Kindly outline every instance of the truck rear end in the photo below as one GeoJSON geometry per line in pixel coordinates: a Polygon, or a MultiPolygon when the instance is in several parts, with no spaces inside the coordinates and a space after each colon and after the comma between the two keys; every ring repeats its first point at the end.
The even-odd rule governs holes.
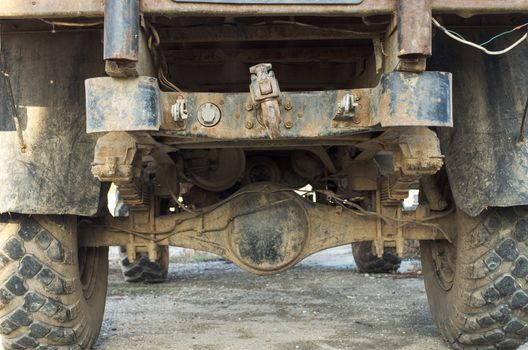
{"type": "Polygon", "coordinates": [[[432,314],[445,340],[455,348],[517,348],[527,337],[528,219],[528,150],[523,139],[527,111],[528,1],[447,0],[141,0],[31,1],[3,0],[0,6],[0,158],[0,248],[0,330],[6,349],[90,348],[98,336],[104,308],[108,246],[121,246],[125,279],[157,283],[167,275],[168,245],[209,251],[230,260],[251,273],[266,275],[284,271],[318,250],[354,243],[356,257],[387,260],[389,255],[402,255],[406,240],[420,240],[425,283],[432,314]],[[107,192],[112,183],[124,210],[108,213],[107,192]],[[410,212],[401,205],[411,190],[420,190],[419,206],[410,212]]]}

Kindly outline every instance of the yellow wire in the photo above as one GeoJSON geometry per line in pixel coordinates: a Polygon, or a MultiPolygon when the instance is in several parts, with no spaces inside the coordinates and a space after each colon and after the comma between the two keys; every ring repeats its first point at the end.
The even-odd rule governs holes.
{"type": "Polygon", "coordinates": [[[39,19],[43,22],[49,24],[53,26],[77,27],[89,27],[96,26],[100,25],[104,23],[103,21],[89,22],[72,22],[54,21],[50,21],[43,19],[39,19]]]}

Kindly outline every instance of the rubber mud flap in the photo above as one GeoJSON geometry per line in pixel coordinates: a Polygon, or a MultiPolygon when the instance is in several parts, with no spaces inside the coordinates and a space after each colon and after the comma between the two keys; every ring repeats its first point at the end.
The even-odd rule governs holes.
{"type": "MultiPolygon", "coordinates": [[[[438,128],[438,134],[440,138],[450,185],[457,207],[474,217],[488,207],[506,207],[528,204],[528,144],[519,142],[521,121],[527,96],[528,76],[528,45],[521,45],[504,56],[488,56],[473,48],[461,45],[439,33],[434,38],[433,56],[428,63],[428,69],[453,72],[453,94],[454,128],[438,128]]],[[[485,28],[479,28],[475,30],[463,30],[460,34],[470,41],[481,42],[496,32],[485,28]]],[[[490,44],[489,49],[496,50],[504,46],[504,41],[499,40],[490,44]]]]}
{"type": "Polygon", "coordinates": [[[46,33],[18,34],[3,37],[2,46],[11,80],[15,102],[19,106],[20,124],[26,149],[21,149],[13,121],[10,94],[2,77],[0,77],[0,161],[2,167],[0,174],[0,212],[15,212],[29,214],[59,214],[94,215],[98,209],[100,185],[90,172],[90,165],[93,160],[95,138],[86,134],[85,109],[83,83],[86,78],[105,74],[99,61],[102,54],[98,48],[100,40],[98,33],[46,33]]]}

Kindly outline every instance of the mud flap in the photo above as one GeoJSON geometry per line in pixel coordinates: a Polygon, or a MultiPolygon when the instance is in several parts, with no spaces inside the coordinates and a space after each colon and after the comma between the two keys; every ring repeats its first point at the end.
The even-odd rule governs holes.
{"type": "MultiPolygon", "coordinates": [[[[457,205],[470,215],[475,216],[488,207],[504,207],[528,204],[528,144],[518,142],[523,111],[528,92],[528,45],[523,44],[506,55],[498,56],[488,56],[479,51],[455,42],[438,32],[434,40],[434,53],[428,68],[432,70],[445,70],[453,73],[453,90],[454,128],[440,128],[439,133],[452,192],[457,205]]],[[[462,31],[462,35],[469,40],[476,42],[484,41],[497,32],[484,29],[473,31],[462,31]]],[[[505,46],[510,41],[498,40],[488,48],[496,50],[505,46]]]]}
{"type": "Polygon", "coordinates": [[[12,118],[12,108],[9,102],[9,93],[4,80],[0,78],[0,188],[0,213],[13,212],[32,214],[61,214],[94,215],[98,208],[100,185],[90,172],[90,166],[93,156],[95,138],[86,134],[84,91],[84,80],[90,77],[104,75],[100,61],[102,55],[99,35],[95,33],[63,33],[21,34],[2,37],[2,49],[4,50],[13,87],[13,93],[20,115],[22,132],[27,148],[23,153],[20,147],[12,118]]]}

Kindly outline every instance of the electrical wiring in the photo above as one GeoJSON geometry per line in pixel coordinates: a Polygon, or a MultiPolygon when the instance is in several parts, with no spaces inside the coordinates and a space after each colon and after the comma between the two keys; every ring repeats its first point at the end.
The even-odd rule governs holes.
{"type": "MultiPolygon", "coordinates": [[[[523,28],[528,27],[528,22],[524,24],[516,27],[510,30],[501,33],[492,37],[486,41],[480,44],[480,46],[484,46],[501,37],[514,32],[523,28]]],[[[461,34],[449,29],[446,29],[447,31],[463,40],[466,40],[461,34]]]]}
{"type": "MultiPolygon", "coordinates": [[[[181,233],[190,232],[194,232],[205,233],[222,231],[231,225],[236,218],[249,215],[259,211],[264,207],[259,208],[235,215],[227,220],[226,224],[220,227],[203,230],[199,230],[191,228],[180,230],[175,229],[184,222],[211,212],[228,201],[245,194],[253,194],[287,192],[315,192],[325,195],[329,201],[359,216],[368,216],[375,217],[383,221],[387,225],[394,225],[398,228],[410,225],[417,225],[435,229],[442,233],[447,240],[451,241],[449,236],[439,225],[428,222],[435,220],[451,215],[454,211],[454,207],[448,210],[439,213],[435,215],[419,219],[405,219],[390,217],[377,212],[366,210],[359,205],[341,197],[330,191],[325,190],[305,191],[301,191],[289,188],[283,188],[270,191],[258,191],[256,190],[242,191],[236,193],[230,197],[210,207],[197,211],[191,211],[186,208],[190,216],[176,220],[173,226],[167,230],[155,232],[148,232],[114,226],[107,226],[113,230],[121,231],[155,243],[159,243],[181,233]],[[159,235],[162,237],[157,237],[147,236],[147,234],[159,235]]],[[[289,198],[285,198],[272,203],[266,207],[274,206],[292,200],[289,198]]],[[[175,197],[175,193],[170,194],[175,197]]]]}
{"type": "Polygon", "coordinates": [[[147,45],[151,53],[156,66],[158,66],[158,73],[157,71],[158,78],[161,84],[170,90],[184,94],[182,90],[168,79],[165,73],[166,65],[165,58],[161,49],[161,39],[159,34],[155,27],[148,22],[144,27],[146,32],[148,36],[147,45]]]}
{"type": "MultiPolygon", "coordinates": [[[[237,218],[253,214],[259,211],[265,207],[269,208],[285,202],[292,201],[288,198],[286,199],[279,200],[268,205],[235,215],[229,218],[226,223],[220,227],[202,230],[191,228],[180,230],[176,230],[177,226],[190,218],[185,219],[183,220],[177,220],[173,226],[167,230],[154,232],[148,232],[142,231],[110,225],[107,227],[115,231],[120,231],[155,243],[159,243],[181,233],[190,232],[200,233],[201,234],[213,232],[219,232],[228,228],[237,218]],[[165,235],[160,238],[154,238],[146,234],[155,235],[165,235]]],[[[250,193],[263,193],[256,191],[249,192],[250,193]]],[[[194,218],[200,215],[190,217],[194,218]]]]}
{"type": "Polygon", "coordinates": [[[370,31],[366,32],[360,31],[356,31],[347,29],[331,27],[324,27],[307,23],[295,21],[277,20],[273,20],[271,21],[260,22],[252,24],[252,26],[262,26],[272,24],[287,25],[291,25],[310,28],[326,31],[330,31],[342,33],[346,34],[365,35],[371,36],[374,34],[381,34],[385,31],[370,31]]]}
{"type": "Polygon", "coordinates": [[[199,213],[191,210],[187,208],[184,204],[179,201],[178,197],[174,192],[170,183],[167,182],[167,187],[172,198],[176,205],[182,210],[187,212],[191,214],[199,215],[199,213]]]}
{"type": "MultiPolygon", "coordinates": [[[[480,50],[490,55],[500,55],[506,53],[510,51],[519,45],[528,38],[528,23],[517,26],[514,28],[496,35],[485,41],[480,44],[473,43],[465,39],[463,36],[456,32],[448,29],[444,27],[434,18],[432,20],[434,25],[441,29],[444,33],[453,39],[464,44],[471,46],[480,50]],[[527,32],[519,39],[514,43],[508,47],[502,50],[498,51],[491,51],[484,47],[486,45],[501,37],[517,31],[524,28],[527,28],[527,32]]],[[[519,143],[524,143],[525,139],[524,135],[525,131],[525,125],[528,114],[528,97],[525,106],[524,111],[522,118],[520,130],[520,134],[518,140],[519,143]]]]}
{"type": "Polygon", "coordinates": [[[158,72],[158,77],[162,83],[164,85],[168,88],[179,93],[184,94],[184,92],[167,78],[166,77],[164,72],[162,68],[160,68],[158,72]]]}
{"type": "MultiPolygon", "coordinates": [[[[528,38],[528,31],[519,39],[514,43],[508,47],[502,50],[496,51],[485,48],[482,44],[478,44],[467,40],[457,33],[453,31],[449,30],[443,26],[434,18],[432,20],[434,25],[443,31],[446,35],[455,40],[466,45],[473,47],[479,50],[484,52],[489,55],[501,55],[506,53],[510,51],[519,45],[523,42],[528,38]]],[[[487,44],[501,36],[507,34],[506,32],[498,35],[483,43],[487,44]]],[[[519,29],[528,26],[528,24],[514,28],[511,32],[519,29]]]]}
{"type": "Polygon", "coordinates": [[[325,191],[319,190],[315,192],[327,195],[327,199],[335,201],[334,202],[344,208],[350,210],[357,215],[364,216],[370,216],[375,217],[383,221],[386,225],[390,225],[391,221],[397,223],[396,227],[399,228],[410,225],[418,225],[437,229],[450,243],[451,241],[450,236],[437,224],[427,222],[448,216],[454,212],[454,207],[450,209],[435,215],[418,219],[404,219],[396,218],[384,215],[378,212],[370,211],[363,208],[359,205],[342,198],[341,198],[330,191],[325,191]]]}
{"type": "Polygon", "coordinates": [[[525,23],[525,24],[518,26],[510,30],[499,34],[480,44],[482,46],[484,46],[497,39],[498,38],[503,36],[514,32],[523,28],[528,27],[528,23],[525,23]]]}
{"type": "Polygon", "coordinates": [[[74,22],[54,21],[50,21],[43,19],[39,19],[43,22],[50,25],[54,26],[75,27],[91,27],[101,25],[105,22],[102,21],[86,22],[74,22]]]}

